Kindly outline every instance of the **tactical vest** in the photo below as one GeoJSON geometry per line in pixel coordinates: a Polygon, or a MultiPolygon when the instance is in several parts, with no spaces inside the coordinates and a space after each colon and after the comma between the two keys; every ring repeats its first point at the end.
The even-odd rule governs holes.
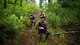
{"type": "Polygon", "coordinates": [[[45,28],[43,29],[46,30],[47,30],[47,27],[45,23],[43,23],[39,22],[38,26],[41,27],[45,28]]]}

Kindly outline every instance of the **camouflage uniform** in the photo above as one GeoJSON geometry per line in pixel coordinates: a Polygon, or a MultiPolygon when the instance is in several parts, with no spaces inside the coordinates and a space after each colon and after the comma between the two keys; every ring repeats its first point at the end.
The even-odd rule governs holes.
{"type": "Polygon", "coordinates": [[[32,14],[29,15],[30,20],[30,24],[31,26],[34,25],[35,27],[35,16],[32,14]]]}
{"type": "Polygon", "coordinates": [[[42,35],[45,34],[45,39],[47,39],[49,35],[49,32],[48,32],[46,23],[44,22],[39,21],[37,24],[36,29],[37,27],[38,31],[39,39],[42,39],[42,35]],[[40,29],[40,27],[43,27],[45,29],[40,29]]]}

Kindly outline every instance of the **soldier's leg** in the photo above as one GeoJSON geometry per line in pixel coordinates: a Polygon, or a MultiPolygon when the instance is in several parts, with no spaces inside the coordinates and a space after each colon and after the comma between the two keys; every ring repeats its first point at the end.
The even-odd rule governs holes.
{"type": "Polygon", "coordinates": [[[48,37],[48,36],[45,30],[43,32],[45,35],[45,39],[49,38],[48,37]]]}
{"type": "Polygon", "coordinates": [[[43,35],[41,30],[39,30],[38,33],[39,40],[42,40],[42,35],[43,35]]]}
{"type": "Polygon", "coordinates": [[[48,39],[49,35],[47,33],[45,36],[45,39],[48,39]]]}
{"type": "Polygon", "coordinates": [[[32,20],[31,24],[32,22],[32,26],[35,26],[35,20],[32,20]]]}
{"type": "Polygon", "coordinates": [[[36,22],[34,19],[34,27],[36,23],[36,22]]]}
{"type": "Polygon", "coordinates": [[[30,20],[30,26],[32,26],[32,20],[30,20]]]}
{"type": "Polygon", "coordinates": [[[35,23],[34,21],[34,25],[35,27],[35,23]]]}
{"type": "Polygon", "coordinates": [[[45,39],[48,39],[49,35],[49,32],[45,32],[45,39]]]}

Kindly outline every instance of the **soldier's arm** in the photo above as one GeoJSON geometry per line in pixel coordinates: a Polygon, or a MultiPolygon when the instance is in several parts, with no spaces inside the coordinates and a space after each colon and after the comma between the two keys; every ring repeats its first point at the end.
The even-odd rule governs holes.
{"type": "Polygon", "coordinates": [[[39,29],[39,20],[36,24],[36,29],[39,29]]]}
{"type": "Polygon", "coordinates": [[[45,26],[47,32],[48,31],[47,22],[45,22],[45,26]]]}
{"type": "Polygon", "coordinates": [[[40,27],[39,22],[36,24],[36,28],[39,29],[45,29],[42,27],[40,27]]]}

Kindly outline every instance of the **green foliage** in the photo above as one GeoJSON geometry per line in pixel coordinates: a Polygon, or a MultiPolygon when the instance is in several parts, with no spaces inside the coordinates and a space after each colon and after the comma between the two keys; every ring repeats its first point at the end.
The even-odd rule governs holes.
{"type": "Polygon", "coordinates": [[[69,23],[74,24],[75,24],[75,23],[77,19],[76,15],[78,14],[76,10],[68,9],[70,8],[66,9],[68,8],[62,8],[64,9],[60,9],[59,14],[61,18],[62,22],[62,25],[68,25],[69,23]]]}
{"type": "Polygon", "coordinates": [[[47,6],[46,10],[56,13],[58,12],[61,6],[59,4],[55,3],[54,4],[50,3],[47,5],[47,6]]]}
{"type": "Polygon", "coordinates": [[[61,21],[59,16],[56,16],[55,13],[48,13],[47,18],[46,18],[48,23],[48,25],[49,23],[52,28],[56,28],[60,26],[60,21],[61,21]]]}
{"type": "Polygon", "coordinates": [[[62,7],[66,7],[75,8],[80,8],[79,4],[80,6],[80,0],[56,0],[60,3],[58,4],[61,4],[62,7]]]}
{"type": "Polygon", "coordinates": [[[5,45],[6,43],[5,42],[8,41],[9,39],[11,40],[14,39],[14,37],[16,36],[17,31],[21,31],[21,29],[23,28],[24,25],[23,22],[20,21],[17,16],[14,15],[8,16],[6,18],[0,21],[0,33],[1,33],[1,36],[0,37],[1,37],[1,41],[4,41],[4,42],[1,42],[2,43],[2,45],[5,45]],[[4,39],[3,39],[4,36],[4,39]],[[5,41],[4,40],[5,40],[5,41]]]}
{"type": "Polygon", "coordinates": [[[21,16],[20,19],[23,23],[24,24],[27,26],[31,23],[29,23],[30,21],[27,16],[21,16]]]}
{"type": "MultiPolygon", "coordinates": [[[[69,25],[70,23],[71,25],[75,25],[76,22],[75,20],[77,20],[77,17],[76,16],[78,15],[78,9],[72,8],[69,7],[69,8],[62,8],[60,4],[57,3],[54,3],[54,4],[50,3],[48,4],[47,8],[45,10],[47,12],[47,15],[49,15],[47,16],[48,18],[51,17],[52,18],[52,20],[56,20],[56,21],[52,21],[53,22],[51,25],[53,25],[53,23],[56,23],[56,21],[58,22],[59,21],[59,24],[55,25],[53,27],[56,27],[56,26],[58,27],[57,25],[69,25]],[[53,18],[56,18],[56,19],[53,18]],[[48,17],[48,16],[50,16],[48,17]],[[57,21],[57,20],[59,20],[57,21]]],[[[51,20],[50,18],[49,20],[51,20]]],[[[47,21],[50,22],[50,21],[47,21]]],[[[60,26],[59,27],[60,27],[60,26]]]]}
{"type": "MultiPolygon", "coordinates": [[[[47,21],[51,28],[52,27],[54,31],[52,33],[56,33],[57,32],[58,34],[60,33],[63,32],[63,29],[65,29],[64,31],[67,31],[68,28],[74,29],[75,30],[76,27],[76,24],[78,24],[79,25],[79,21],[78,20],[79,20],[78,17],[80,17],[79,14],[80,13],[79,9],[80,9],[80,3],[79,2],[80,2],[80,0],[57,0],[58,1],[58,3],[57,2],[53,4],[51,3],[51,4],[48,4],[47,8],[45,9],[47,13],[46,15],[47,15],[47,21]],[[59,30],[61,30],[59,31],[59,30]],[[78,22],[77,21],[78,21],[78,22]],[[76,22],[77,22],[77,23],[76,22]],[[64,27],[65,27],[65,28],[64,27]]],[[[72,38],[72,42],[74,45],[77,45],[78,44],[76,41],[77,39],[76,40],[77,36],[79,36],[78,34],[77,36],[74,35],[74,37],[72,38]]],[[[65,38],[61,40],[65,40],[65,38]]],[[[60,36],[63,35],[62,33],[60,36]]],[[[79,39],[78,42],[79,42],[79,39]]],[[[64,36],[65,36],[65,35],[64,36]]],[[[61,39],[61,38],[60,38],[61,39]]]]}
{"type": "Polygon", "coordinates": [[[28,14],[32,12],[30,11],[35,11],[35,12],[39,11],[39,7],[35,4],[31,3],[26,3],[23,5],[23,9],[27,15],[28,14]]]}
{"type": "Polygon", "coordinates": [[[39,7],[36,5],[32,3],[27,3],[24,1],[23,0],[23,5],[21,8],[20,4],[20,0],[17,0],[16,7],[14,4],[14,1],[16,0],[12,1],[14,0],[7,0],[7,9],[3,9],[3,2],[4,1],[0,1],[1,3],[0,2],[1,7],[0,5],[0,16],[1,14],[0,19],[0,39],[1,37],[0,41],[0,45],[4,45],[8,43],[10,42],[8,41],[12,41],[12,42],[16,44],[14,45],[17,45],[19,42],[20,38],[22,35],[24,30],[24,26],[28,26],[30,21],[29,22],[28,16],[32,10],[37,11],[39,10],[39,7]],[[14,9],[14,5],[15,7],[14,9]],[[1,5],[1,4],[2,4],[2,5],[1,5]]]}

